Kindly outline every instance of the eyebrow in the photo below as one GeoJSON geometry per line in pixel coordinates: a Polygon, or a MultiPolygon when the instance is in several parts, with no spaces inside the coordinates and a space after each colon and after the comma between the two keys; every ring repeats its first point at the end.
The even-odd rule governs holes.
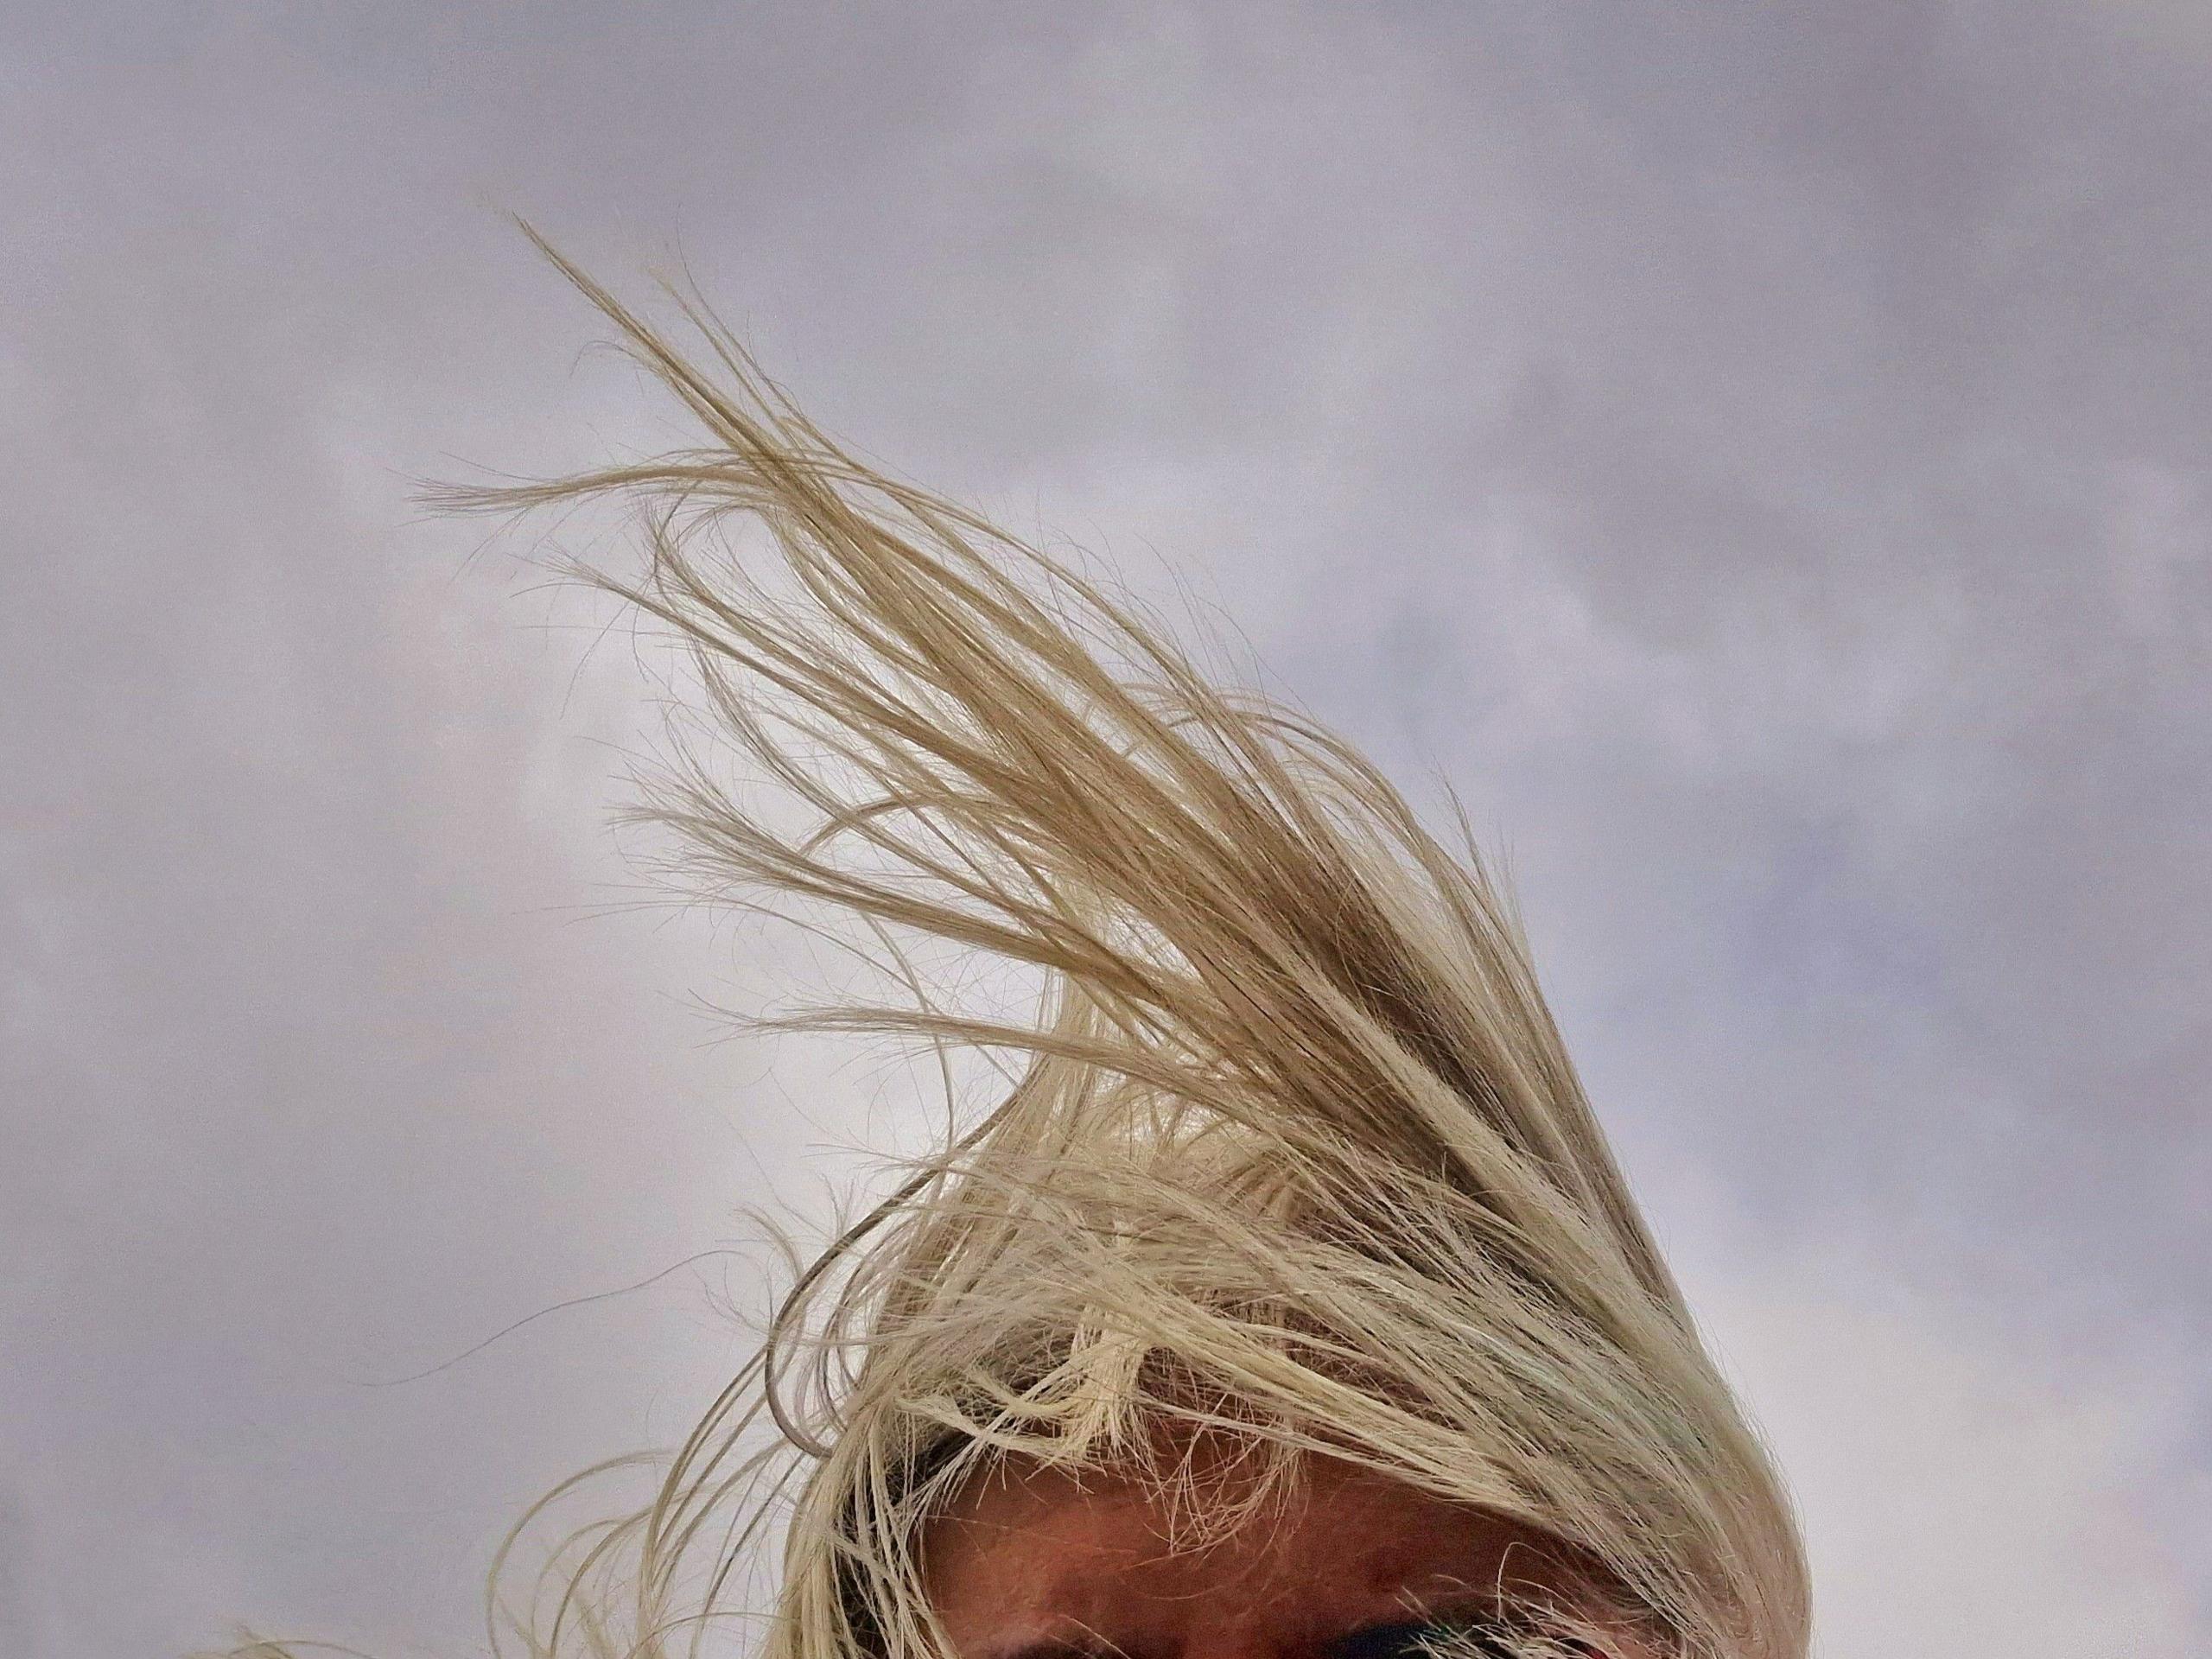
{"type": "Polygon", "coordinates": [[[1504,1626],[1493,1610],[1472,1606],[1445,1607],[1369,1624],[1325,1643],[1321,1650],[1327,1659],[1403,1659],[1417,1637],[1430,1632],[1450,1632],[1480,1637],[1500,1631],[1504,1626]]]}
{"type": "MultiPolygon", "coordinates": [[[[1441,1605],[1427,1609],[1408,1609],[1402,1616],[1382,1618],[1352,1630],[1320,1645],[1323,1659],[1399,1659],[1414,1634],[1434,1630],[1461,1632],[1478,1637],[1504,1628],[1492,1608],[1445,1599],[1441,1605]],[[1401,1639],[1385,1643],[1389,1637],[1401,1639]]],[[[1095,1632],[1022,1638],[987,1652],[983,1659],[1144,1659],[1144,1656],[1095,1632]]]]}

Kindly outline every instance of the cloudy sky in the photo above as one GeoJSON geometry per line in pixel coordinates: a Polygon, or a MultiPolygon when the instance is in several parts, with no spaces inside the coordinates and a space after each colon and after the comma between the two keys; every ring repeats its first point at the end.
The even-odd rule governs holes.
{"type": "Polygon", "coordinates": [[[726,1041],[688,999],[747,996],[804,963],[758,931],[634,910],[607,815],[653,729],[654,663],[500,549],[410,505],[410,479],[483,467],[543,474],[677,436],[671,416],[590,344],[605,332],[499,217],[518,208],[618,285],[680,262],[824,423],[901,470],[1105,559],[1161,605],[1194,595],[1291,692],[1422,790],[1440,772],[1509,857],[1567,1035],[1717,1344],[1776,1442],[1804,1507],[1829,1659],[2177,1659],[2212,1649],[2212,25],[2190,0],[1854,0],[1850,5],[1429,3],[212,5],[33,0],[0,20],[0,1652],[30,1659],[175,1654],[248,1623],[405,1656],[470,1653],[487,1553],[524,1501],[583,1463],[679,1433],[738,1349],[712,1298],[748,1294],[741,1205],[819,1209],[842,1143],[896,1134],[902,1097],[881,1058],[726,1041]],[[633,1283],[736,1240],[741,1251],[536,1323],[423,1380],[399,1383],[540,1308],[633,1283]]]}

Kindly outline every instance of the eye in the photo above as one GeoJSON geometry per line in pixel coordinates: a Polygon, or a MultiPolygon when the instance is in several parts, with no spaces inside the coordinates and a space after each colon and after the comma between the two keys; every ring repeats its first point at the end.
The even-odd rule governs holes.
{"type": "Polygon", "coordinates": [[[1480,1618],[1457,1618],[1376,1625],[1356,1630],[1327,1644],[1325,1659],[1421,1659],[1458,1638],[1459,1644],[1471,1638],[1477,1653],[1491,1650],[1484,1638],[1494,1627],[1480,1618]]]}

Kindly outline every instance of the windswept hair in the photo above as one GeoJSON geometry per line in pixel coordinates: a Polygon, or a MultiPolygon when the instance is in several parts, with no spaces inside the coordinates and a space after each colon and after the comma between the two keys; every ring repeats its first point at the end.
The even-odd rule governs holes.
{"type": "MultiPolygon", "coordinates": [[[[1190,1436],[1230,1446],[1259,1496],[1289,1489],[1307,1456],[1338,1458],[1547,1535],[1657,1651],[1700,1659],[1800,1659],[1808,1638],[1801,1547],[1772,1468],[1707,1354],[1609,1151],[1540,991],[1516,917],[1471,846],[1448,851],[1369,761],[1295,710],[1210,681],[1125,598],[958,505],[868,466],[807,419],[704,308],[676,296],[700,342],[691,356],[549,247],[544,250],[703,430],[696,447],[550,483],[444,491],[445,505],[503,512],[620,497],[644,524],[642,569],[593,575],[683,642],[715,729],[746,765],[679,764],[646,803],[710,898],[831,907],[873,928],[914,992],[910,1006],[813,1009],[782,1023],[908,1037],[1009,1057],[1007,1088],[799,1273],[757,1351],[673,1459],[648,1505],[570,1541],[549,1597],[500,1613],[493,1638],[533,1655],[652,1659],[713,1649],[749,1549],[784,1529],[774,1605],[754,1637],[765,1659],[901,1659],[944,1650],[918,1580],[920,1529],[982,1469],[1010,1456],[1073,1470],[1139,1470],[1188,1497],[1190,1436]],[[1033,1019],[995,1018],[944,1007],[903,947],[931,940],[1019,965],[1043,982],[1033,1019]]],[[[1570,1651],[1571,1609],[1521,1608],[1526,1653],[1570,1651]]],[[[1195,1531],[1237,1520],[1191,1510],[1195,1531]]]]}

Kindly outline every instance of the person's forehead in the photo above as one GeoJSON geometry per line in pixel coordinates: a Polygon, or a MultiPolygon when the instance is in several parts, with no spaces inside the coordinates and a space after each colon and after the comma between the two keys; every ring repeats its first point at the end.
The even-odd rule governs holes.
{"type": "Polygon", "coordinates": [[[1060,1618],[1083,1621],[1204,1596],[1217,1611],[1230,1592],[1287,1624],[1384,1615],[1459,1589],[1480,1590],[1493,1583],[1515,1534],[1497,1521],[1431,1498],[1407,1485],[1340,1466],[1316,1464],[1282,1503],[1261,1507],[1241,1527],[1193,1548],[1190,1510],[1213,1502],[1233,1507],[1237,1493],[1201,1483],[1172,1500],[1142,1481],[1051,1469],[1007,1469],[977,1482],[931,1530],[925,1550],[933,1599],[947,1616],[986,1610],[994,1623],[1060,1618]]]}

